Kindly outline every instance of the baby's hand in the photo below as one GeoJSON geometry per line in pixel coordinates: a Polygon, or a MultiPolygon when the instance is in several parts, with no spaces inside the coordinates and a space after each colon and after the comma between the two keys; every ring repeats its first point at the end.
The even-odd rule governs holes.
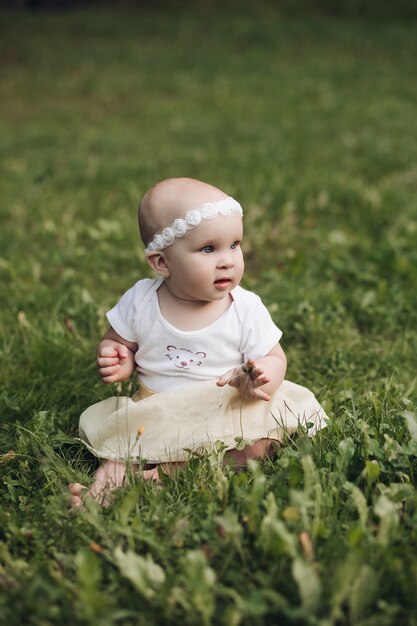
{"type": "Polygon", "coordinates": [[[104,339],[99,343],[98,350],[97,363],[102,381],[107,384],[126,380],[132,373],[134,369],[134,356],[127,346],[111,339],[104,339]]]}
{"type": "Polygon", "coordinates": [[[262,368],[256,366],[255,361],[250,358],[242,367],[233,369],[226,373],[217,381],[217,385],[222,387],[228,384],[233,387],[237,388],[242,397],[246,399],[259,399],[267,401],[270,400],[270,396],[261,389],[263,385],[267,384],[270,380],[262,368]]]}

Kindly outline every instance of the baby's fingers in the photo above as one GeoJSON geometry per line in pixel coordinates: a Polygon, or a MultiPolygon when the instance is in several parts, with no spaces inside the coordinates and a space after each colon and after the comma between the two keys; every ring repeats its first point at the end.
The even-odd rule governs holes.
{"type": "Polygon", "coordinates": [[[128,357],[128,348],[125,346],[121,344],[117,347],[117,353],[121,362],[125,362],[128,357]]]}
{"type": "Polygon", "coordinates": [[[217,380],[217,386],[222,387],[229,383],[234,376],[236,370],[232,369],[222,376],[217,380]]]}
{"type": "Polygon", "coordinates": [[[104,346],[100,348],[99,355],[99,359],[100,357],[107,358],[116,358],[118,357],[118,353],[114,347],[110,346],[104,346]]]}
{"type": "Polygon", "coordinates": [[[119,359],[116,357],[100,357],[100,355],[97,359],[97,363],[100,369],[101,368],[118,365],[117,364],[119,363],[119,359]]]}
{"type": "Polygon", "coordinates": [[[241,367],[243,373],[248,375],[250,378],[254,378],[255,376],[256,367],[254,359],[250,358],[249,358],[243,366],[242,364],[242,369],[241,367]]]}
{"type": "Polygon", "coordinates": [[[104,383],[109,383],[118,382],[119,378],[119,371],[120,367],[119,365],[116,365],[108,367],[103,367],[99,369],[99,373],[104,383]]]}
{"type": "Polygon", "coordinates": [[[252,383],[255,388],[260,387],[270,382],[270,378],[262,371],[263,372],[257,375],[252,379],[252,383]]]}
{"type": "Polygon", "coordinates": [[[266,401],[270,401],[270,397],[267,393],[260,389],[253,389],[253,396],[254,398],[266,401]]]}

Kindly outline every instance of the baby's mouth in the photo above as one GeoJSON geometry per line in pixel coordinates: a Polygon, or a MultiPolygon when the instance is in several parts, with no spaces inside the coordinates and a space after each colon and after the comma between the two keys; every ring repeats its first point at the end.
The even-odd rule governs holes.
{"type": "Polygon", "coordinates": [[[226,286],[230,285],[232,281],[231,278],[222,278],[215,281],[214,282],[215,285],[218,286],[223,287],[221,286],[226,286]]]}

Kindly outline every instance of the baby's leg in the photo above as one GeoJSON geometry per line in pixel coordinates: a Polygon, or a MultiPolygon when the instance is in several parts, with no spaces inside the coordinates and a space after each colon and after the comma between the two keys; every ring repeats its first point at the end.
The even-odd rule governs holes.
{"type": "Polygon", "coordinates": [[[274,454],[276,446],[280,446],[278,441],[270,439],[264,438],[256,441],[253,445],[247,446],[242,450],[238,450],[234,449],[230,450],[226,453],[226,460],[231,458],[235,462],[236,466],[245,467],[250,459],[255,459],[268,457],[271,458],[274,454]]]}
{"type": "MultiPolygon", "coordinates": [[[[117,488],[123,486],[126,473],[126,464],[117,461],[105,460],[95,473],[94,481],[87,493],[90,496],[103,506],[108,506],[111,501],[110,495],[117,488]]],[[[82,505],[82,495],[87,488],[79,483],[70,483],[68,486],[71,496],[69,502],[70,508],[76,508],[82,505]]],[[[155,481],[160,483],[158,465],[149,469],[142,470],[138,472],[138,464],[132,464],[132,470],[137,472],[145,481],[155,481]]],[[[163,473],[172,476],[183,463],[165,463],[160,466],[163,473]]]]}
{"type": "MultiPolygon", "coordinates": [[[[101,505],[106,506],[110,503],[109,494],[117,488],[123,485],[126,472],[126,467],[125,463],[109,460],[105,460],[99,467],[94,476],[94,481],[87,493],[101,505]]],[[[76,508],[82,505],[82,493],[86,488],[79,483],[69,483],[68,488],[71,495],[69,504],[71,508],[76,508]]]]}
{"type": "Polygon", "coordinates": [[[184,468],[186,462],[163,462],[165,463],[160,463],[151,468],[143,470],[142,477],[146,480],[154,480],[160,483],[159,472],[161,472],[165,475],[172,477],[180,470],[184,468]]]}

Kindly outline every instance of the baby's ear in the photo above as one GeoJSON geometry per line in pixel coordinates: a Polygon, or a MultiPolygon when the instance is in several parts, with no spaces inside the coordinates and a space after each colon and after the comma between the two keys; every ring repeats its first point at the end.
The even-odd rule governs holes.
{"type": "Polygon", "coordinates": [[[162,251],[156,251],[151,253],[147,257],[147,261],[150,266],[156,273],[165,278],[170,278],[170,271],[165,257],[162,251]]]}

